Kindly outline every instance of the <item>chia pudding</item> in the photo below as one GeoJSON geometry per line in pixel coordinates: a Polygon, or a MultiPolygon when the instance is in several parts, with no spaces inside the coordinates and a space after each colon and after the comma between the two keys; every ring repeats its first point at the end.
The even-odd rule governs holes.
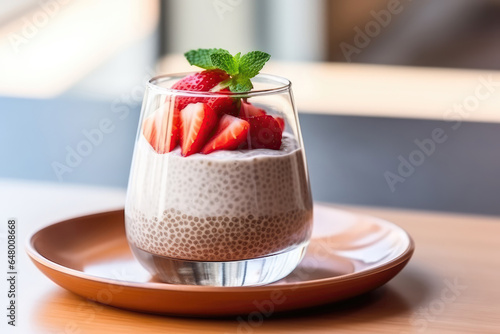
{"type": "Polygon", "coordinates": [[[312,226],[312,205],[302,151],[294,137],[284,132],[280,150],[265,149],[217,151],[207,155],[198,153],[187,157],[182,156],[179,147],[166,154],[158,154],[141,134],[135,148],[133,172],[130,179],[125,216],[127,237],[132,247],[154,255],[168,258],[198,261],[230,261],[250,259],[281,253],[302,245],[309,240],[312,226]]]}

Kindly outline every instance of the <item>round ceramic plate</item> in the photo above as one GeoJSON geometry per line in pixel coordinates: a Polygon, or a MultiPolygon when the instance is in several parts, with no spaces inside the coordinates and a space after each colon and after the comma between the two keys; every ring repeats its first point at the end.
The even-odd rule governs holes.
{"type": "Polygon", "coordinates": [[[405,231],[392,223],[371,217],[354,214],[321,206],[315,206],[315,220],[312,240],[304,259],[298,267],[286,278],[270,285],[254,287],[215,287],[167,284],[156,281],[135,261],[127,243],[124,227],[124,214],[122,210],[90,215],[59,222],[43,228],[33,234],[28,240],[27,251],[34,263],[43,273],[60,286],[83,297],[120,308],[151,313],[192,316],[222,316],[260,312],[264,313],[285,311],[314,306],[341,300],[361,294],[385,284],[403,268],[412,256],[415,244],[405,231]]]}

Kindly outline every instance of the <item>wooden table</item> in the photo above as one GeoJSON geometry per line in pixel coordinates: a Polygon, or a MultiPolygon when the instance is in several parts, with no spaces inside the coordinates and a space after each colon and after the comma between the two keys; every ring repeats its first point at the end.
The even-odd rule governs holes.
{"type": "MultiPolygon", "coordinates": [[[[140,314],[91,303],[62,289],[43,276],[28,259],[20,243],[17,269],[19,270],[17,328],[7,327],[5,315],[1,317],[0,333],[224,333],[453,333],[500,333],[500,217],[494,217],[372,208],[336,206],[349,210],[374,215],[395,222],[407,230],[416,241],[416,251],[408,266],[395,278],[383,287],[366,295],[341,303],[273,317],[254,327],[245,326],[236,319],[192,319],[140,314]]],[[[101,188],[0,180],[1,248],[5,255],[6,243],[6,220],[11,217],[17,218],[19,224],[18,239],[22,242],[31,231],[51,222],[77,215],[122,207],[124,200],[124,191],[120,189],[101,188]]],[[[1,279],[2,310],[7,300],[5,293],[8,285],[1,279]]],[[[5,276],[5,260],[1,262],[5,276]]]]}

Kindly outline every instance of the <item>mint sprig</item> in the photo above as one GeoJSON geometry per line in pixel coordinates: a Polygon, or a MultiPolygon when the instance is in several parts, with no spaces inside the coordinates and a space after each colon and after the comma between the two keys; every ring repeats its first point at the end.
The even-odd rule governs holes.
{"type": "Polygon", "coordinates": [[[212,49],[200,49],[188,51],[184,55],[190,64],[196,66],[209,70],[210,69],[216,69],[217,67],[213,65],[210,56],[215,53],[221,54],[225,53],[229,54],[229,52],[223,49],[218,49],[214,48],[212,49]]]}
{"type": "Polygon", "coordinates": [[[214,53],[210,55],[210,58],[212,63],[215,67],[225,71],[227,73],[231,76],[236,76],[239,72],[238,64],[234,57],[231,54],[227,53],[214,53]]]}
{"type": "Polygon", "coordinates": [[[239,93],[249,91],[254,87],[250,79],[257,75],[271,56],[265,52],[259,51],[254,51],[247,53],[243,56],[239,53],[233,56],[226,50],[221,49],[199,49],[186,52],[185,56],[189,63],[207,70],[214,69],[220,69],[226,72],[231,78],[219,84],[220,88],[229,87],[230,91],[239,93]]]}

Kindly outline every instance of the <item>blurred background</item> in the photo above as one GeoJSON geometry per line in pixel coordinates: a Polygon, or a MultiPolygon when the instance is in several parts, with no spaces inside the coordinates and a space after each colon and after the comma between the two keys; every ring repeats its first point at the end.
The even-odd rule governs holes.
{"type": "Polygon", "coordinates": [[[194,48],[224,47],[233,53],[262,50],[272,54],[272,60],[263,70],[290,78],[293,83],[309,165],[313,194],[316,201],[489,214],[500,214],[500,144],[500,0],[450,0],[430,1],[392,0],[144,0],[22,0],[14,1],[0,0],[0,178],[60,183],[126,187],[145,81],[156,74],[190,70],[181,53],[194,48]]]}

